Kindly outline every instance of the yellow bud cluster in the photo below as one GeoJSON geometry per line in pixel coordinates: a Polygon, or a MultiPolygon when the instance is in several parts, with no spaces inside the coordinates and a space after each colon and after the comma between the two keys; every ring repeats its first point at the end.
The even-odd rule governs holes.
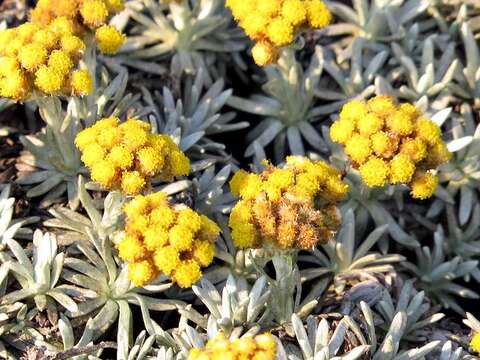
{"type": "Polygon", "coordinates": [[[45,25],[49,25],[54,22],[59,18],[64,18],[70,21],[72,31],[75,35],[80,36],[84,34],[87,30],[94,31],[98,47],[103,54],[115,54],[125,41],[125,36],[118,31],[115,27],[106,25],[111,17],[124,9],[124,0],[40,0],[31,12],[31,18],[32,22],[45,25]]]}
{"type": "Polygon", "coordinates": [[[94,125],[79,132],[75,140],[76,145],[82,152],[82,160],[91,171],[92,180],[96,181],[106,189],[121,189],[125,194],[132,195],[139,194],[144,188],[148,187],[152,178],[158,178],[165,181],[171,181],[175,176],[188,175],[190,168],[189,160],[168,135],[152,134],[150,125],[142,120],[130,119],[121,124],[118,118],[111,117],[99,120],[94,125]]]}
{"type": "Polygon", "coordinates": [[[480,333],[475,333],[472,338],[470,344],[471,349],[475,352],[479,354],[480,354],[480,333]]]}
{"type": "Polygon", "coordinates": [[[257,43],[252,50],[252,55],[256,63],[261,66],[276,62],[279,49],[292,43],[299,32],[311,29],[319,29],[325,27],[331,22],[332,16],[325,4],[320,0],[226,0],[226,6],[231,9],[233,15],[248,36],[257,43]]]}
{"type": "Polygon", "coordinates": [[[160,273],[168,276],[182,288],[191,287],[202,275],[201,268],[210,265],[215,255],[215,241],[221,232],[217,224],[205,216],[197,213],[189,208],[175,208],[170,205],[166,193],[158,192],[147,196],[139,195],[125,205],[126,221],[125,236],[118,246],[119,256],[129,264],[129,278],[136,286],[143,286],[154,280],[160,273]]]}
{"type": "Polygon", "coordinates": [[[230,183],[231,191],[235,196],[239,196],[240,200],[232,210],[229,221],[229,225],[232,229],[232,237],[236,246],[244,248],[274,247],[284,249],[312,249],[318,242],[325,243],[329,240],[340,224],[336,203],[345,197],[349,187],[342,181],[342,176],[336,169],[321,161],[314,162],[302,157],[287,157],[286,164],[282,169],[269,165],[265,171],[259,175],[241,170],[236,173],[230,183]]]}
{"type": "Polygon", "coordinates": [[[389,96],[377,96],[366,102],[354,100],[346,104],[342,109],[338,120],[331,125],[330,134],[332,140],[343,145],[355,168],[359,169],[363,181],[370,187],[383,186],[387,184],[408,184],[411,189],[411,193],[414,198],[423,199],[431,197],[435,191],[438,181],[437,177],[430,172],[450,159],[451,155],[441,137],[441,131],[438,125],[425,117],[412,105],[407,103],[399,105],[389,96]]]}
{"type": "Polygon", "coordinates": [[[268,333],[262,334],[255,337],[245,336],[241,338],[233,340],[229,340],[223,333],[220,333],[212,339],[208,341],[204,349],[192,348],[189,354],[188,360],[216,360],[231,359],[254,360],[275,360],[277,348],[276,342],[272,335],[268,333]]]}
{"type": "Polygon", "coordinates": [[[67,18],[58,18],[53,22],[46,26],[39,24],[27,22],[17,27],[1,31],[0,36],[0,95],[17,101],[25,101],[31,94],[35,90],[47,95],[58,95],[63,94],[81,96],[91,94],[93,84],[90,74],[84,70],[77,70],[80,58],[85,47],[84,42],[73,34],[71,24],[67,18]],[[81,77],[83,81],[77,81],[81,77]]]}

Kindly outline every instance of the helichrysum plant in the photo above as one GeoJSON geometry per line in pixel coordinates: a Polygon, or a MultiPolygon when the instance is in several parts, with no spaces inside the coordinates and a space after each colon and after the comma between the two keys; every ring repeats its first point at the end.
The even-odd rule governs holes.
{"type": "Polygon", "coordinates": [[[190,287],[202,277],[201,268],[211,264],[215,254],[215,241],[218,237],[220,232],[218,225],[207,217],[185,207],[176,208],[169,204],[166,193],[158,192],[147,196],[139,195],[125,206],[126,219],[125,236],[118,246],[120,257],[129,263],[129,279],[138,286],[144,286],[161,274],[171,277],[172,281],[184,288],[190,287]]]}
{"type": "Polygon", "coordinates": [[[244,248],[255,248],[265,246],[270,246],[286,249],[290,248],[309,249],[314,247],[318,243],[325,243],[330,239],[340,222],[336,203],[344,197],[348,190],[348,186],[343,182],[341,173],[334,168],[321,161],[312,161],[306,158],[292,156],[287,158],[286,164],[282,169],[268,165],[266,170],[259,175],[241,170],[235,174],[230,183],[231,190],[234,195],[239,196],[240,200],[233,209],[229,221],[229,225],[232,229],[232,237],[235,245],[244,248]]]}
{"type": "Polygon", "coordinates": [[[480,321],[465,310],[478,308],[480,275],[480,96],[480,0],[68,0],[0,1],[0,338],[0,359],[257,360],[480,360],[480,321]]]}
{"type": "Polygon", "coordinates": [[[121,124],[118,118],[112,117],[99,120],[92,126],[81,131],[77,136],[75,142],[82,153],[81,159],[91,171],[91,178],[100,184],[103,188],[111,190],[120,190],[128,195],[134,195],[149,187],[152,178],[157,178],[161,180],[170,181],[176,176],[188,175],[190,168],[189,160],[178,147],[169,136],[150,133],[150,124],[137,119],[129,119],[121,124]]]}
{"type": "Polygon", "coordinates": [[[0,95],[17,101],[25,101],[35,93],[51,95],[87,95],[93,91],[93,84],[91,76],[87,70],[79,68],[79,61],[86,46],[82,39],[74,35],[73,23],[65,18],[57,18],[48,25],[38,24],[30,22],[25,23],[15,28],[7,29],[0,32],[0,95]]]}
{"type": "Polygon", "coordinates": [[[229,359],[262,360],[274,360],[276,357],[276,351],[277,345],[275,340],[272,335],[267,333],[255,336],[256,337],[246,336],[233,340],[229,340],[223,333],[219,333],[213,338],[209,340],[203,349],[194,348],[190,350],[188,360],[219,360],[227,358],[229,359]]]}
{"type": "Polygon", "coordinates": [[[282,47],[290,45],[294,42],[297,34],[308,29],[319,29],[328,25],[332,18],[331,14],[325,4],[320,0],[226,0],[226,6],[231,10],[234,17],[250,38],[256,42],[252,50],[252,55],[256,63],[261,66],[276,62],[279,51],[282,47]]]}
{"type": "Polygon", "coordinates": [[[438,166],[448,161],[451,155],[441,137],[441,130],[439,126],[425,116],[413,105],[407,103],[401,104],[396,104],[393,98],[386,96],[377,96],[366,102],[354,100],[346,104],[342,109],[338,120],[334,122],[330,129],[330,136],[333,141],[342,144],[354,167],[358,169],[365,184],[370,187],[379,187],[389,184],[408,184],[411,189],[412,198],[425,199],[432,196],[438,184],[438,178],[433,172],[438,166]]]}

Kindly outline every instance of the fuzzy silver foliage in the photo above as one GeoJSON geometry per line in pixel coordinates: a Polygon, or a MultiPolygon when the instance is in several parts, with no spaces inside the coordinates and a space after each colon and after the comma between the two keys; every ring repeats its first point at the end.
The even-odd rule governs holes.
{"type": "Polygon", "coordinates": [[[239,110],[263,117],[264,119],[250,131],[247,137],[248,145],[245,151],[245,157],[255,156],[259,159],[265,158],[264,148],[273,142],[275,158],[276,162],[281,162],[287,152],[292,154],[301,155],[305,154],[304,141],[314,148],[320,150],[325,148],[324,143],[316,129],[311,124],[319,119],[314,103],[314,92],[322,72],[320,48],[316,49],[306,70],[296,61],[292,50],[284,50],[278,64],[279,65],[265,67],[266,82],[261,86],[265,94],[256,94],[247,99],[232,96],[228,102],[229,105],[239,110]]]}
{"type": "Polygon", "coordinates": [[[231,89],[224,90],[224,80],[220,79],[209,86],[204,71],[200,70],[195,77],[186,77],[181,85],[183,97],[176,99],[170,88],[164,87],[162,93],[151,94],[146,88],[143,89],[144,99],[147,105],[153,109],[153,117],[151,121],[154,131],[171,135],[176,141],[181,149],[193,158],[226,161],[230,160],[225,145],[213,140],[211,136],[242,129],[248,126],[248,122],[232,122],[236,115],[234,112],[220,112],[231,97],[232,93],[231,89]]]}
{"type": "Polygon", "coordinates": [[[183,74],[194,74],[202,69],[210,85],[215,78],[225,75],[225,69],[229,61],[233,60],[235,64],[241,68],[245,66],[238,52],[245,49],[246,45],[242,32],[234,26],[232,19],[220,0],[184,1],[172,1],[165,5],[159,0],[138,0],[128,3],[128,15],[133,22],[133,27],[130,38],[121,51],[125,54],[125,58],[121,62],[147,72],[163,74],[168,71],[175,76],[183,74]],[[166,60],[170,64],[166,66],[156,64],[156,60],[166,60]]]}

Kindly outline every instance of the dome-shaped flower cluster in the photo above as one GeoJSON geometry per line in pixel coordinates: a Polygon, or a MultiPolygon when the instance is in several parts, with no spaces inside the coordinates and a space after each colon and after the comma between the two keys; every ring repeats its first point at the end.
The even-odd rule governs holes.
{"type": "Polygon", "coordinates": [[[231,10],[234,17],[252,40],[257,41],[252,50],[252,54],[256,63],[261,66],[276,62],[279,49],[292,43],[298,33],[307,29],[318,29],[327,26],[330,22],[332,17],[330,12],[324,3],[320,0],[227,0],[226,5],[231,10]]]}
{"type": "Polygon", "coordinates": [[[91,178],[107,189],[112,190],[121,189],[125,194],[136,195],[149,186],[152,178],[158,178],[165,181],[170,181],[176,176],[188,175],[190,168],[189,160],[169,136],[150,133],[150,124],[137,119],[129,119],[121,124],[118,118],[112,117],[99,120],[92,126],[81,131],[77,136],[75,142],[82,153],[81,159],[91,171],[91,178]]]}
{"type": "Polygon", "coordinates": [[[168,276],[182,288],[191,287],[202,275],[201,268],[210,265],[215,255],[215,241],[219,236],[220,228],[206,216],[201,215],[189,208],[177,208],[170,206],[166,193],[159,192],[146,196],[139,195],[125,205],[126,221],[125,236],[118,246],[119,256],[129,264],[129,278],[136,286],[144,286],[156,278],[160,273],[168,276]]]}
{"type": "Polygon", "coordinates": [[[414,198],[425,199],[432,196],[439,180],[431,171],[450,159],[451,155],[441,137],[441,129],[432,121],[421,114],[413,105],[406,103],[398,105],[389,96],[377,96],[366,103],[361,101],[351,101],[344,106],[337,121],[331,126],[330,135],[333,141],[344,145],[345,151],[352,161],[354,167],[358,169],[363,180],[369,187],[383,186],[387,184],[408,184],[411,189],[411,193],[414,198]]]}
{"type": "Polygon", "coordinates": [[[14,28],[4,30],[0,32],[0,95],[17,101],[24,101],[29,98],[34,90],[49,95],[57,95],[64,94],[80,96],[91,93],[93,85],[91,77],[87,70],[78,69],[79,60],[85,48],[85,43],[78,37],[73,34],[73,25],[67,18],[58,18],[46,26],[28,22],[14,28]]]}
{"type": "Polygon", "coordinates": [[[236,246],[244,248],[256,248],[264,246],[286,249],[292,248],[305,249],[310,249],[320,242],[327,242],[340,224],[340,220],[336,203],[345,197],[349,187],[342,180],[342,176],[336,169],[321,161],[312,161],[305,158],[292,156],[287,158],[286,165],[282,168],[270,166],[260,175],[241,170],[235,174],[230,183],[231,191],[235,196],[239,196],[240,200],[232,210],[229,221],[229,225],[232,229],[232,237],[236,246]]]}
{"type": "Polygon", "coordinates": [[[107,24],[111,17],[124,9],[124,0],[39,0],[36,6],[31,12],[31,21],[39,24],[48,25],[57,19],[62,17],[71,21],[76,35],[81,36],[87,30],[95,31],[97,44],[101,52],[107,54],[115,54],[125,41],[125,36],[119,32],[116,28],[107,24]]]}
{"type": "Polygon", "coordinates": [[[220,333],[212,339],[208,341],[204,349],[192,348],[189,354],[188,360],[220,360],[224,359],[263,360],[273,360],[276,356],[276,342],[272,335],[267,333],[255,336],[256,337],[245,336],[241,338],[233,340],[229,340],[223,333],[220,333]]]}

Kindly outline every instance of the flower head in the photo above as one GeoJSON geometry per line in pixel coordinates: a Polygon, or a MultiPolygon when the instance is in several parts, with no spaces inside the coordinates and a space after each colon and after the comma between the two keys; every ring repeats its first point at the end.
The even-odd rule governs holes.
{"type": "Polygon", "coordinates": [[[219,237],[220,229],[212,220],[204,221],[202,216],[190,209],[182,209],[171,206],[165,193],[160,192],[146,196],[137,196],[125,206],[126,219],[125,238],[118,244],[119,256],[129,263],[129,271],[135,272],[129,277],[137,286],[142,286],[154,279],[147,276],[142,277],[136,273],[157,274],[163,274],[168,276],[181,287],[191,287],[202,275],[201,268],[211,264],[215,253],[215,240],[219,237]],[[153,271],[139,270],[147,267],[147,263],[149,267],[153,267],[153,271]],[[192,218],[192,222],[187,221],[192,218]]]}
{"type": "Polygon", "coordinates": [[[335,204],[343,198],[348,190],[348,186],[343,182],[341,174],[336,170],[325,163],[319,161],[313,162],[303,157],[287,157],[287,162],[284,168],[277,168],[269,165],[265,171],[260,175],[249,173],[241,170],[235,174],[230,183],[232,193],[241,199],[232,210],[229,221],[229,225],[232,229],[232,237],[236,246],[244,248],[255,248],[265,246],[286,249],[293,248],[310,249],[320,242],[326,242],[333,234],[339,224],[339,217],[336,210],[335,204]]]}
{"type": "Polygon", "coordinates": [[[252,48],[252,54],[256,63],[261,66],[276,62],[279,49],[293,43],[296,35],[303,31],[310,29],[318,29],[327,26],[330,22],[332,17],[330,12],[321,0],[227,0],[226,5],[232,12],[234,17],[252,40],[256,41],[256,45],[252,48]]]}
{"type": "Polygon", "coordinates": [[[267,333],[259,335],[255,337],[246,336],[233,340],[229,340],[223,333],[219,333],[217,336],[207,342],[206,346],[202,349],[194,348],[191,349],[189,355],[188,360],[204,360],[217,359],[219,355],[228,359],[238,359],[251,360],[255,359],[270,360],[275,359],[277,346],[275,340],[271,334],[267,333]]]}
{"type": "Polygon", "coordinates": [[[18,101],[26,101],[33,89],[47,95],[60,95],[65,94],[84,95],[90,93],[92,89],[92,82],[89,73],[84,70],[76,71],[79,63],[81,51],[85,46],[82,40],[73,35],[73,26],[70,20],[64,17],[58,17],[46,25],[27,22],[17,27],[0,32],[0,41],[10,41],[9,46],[0,46],[0,95],[18,101]],[[69,82],[76,87],[70,94],[67,86],[69,82]]]}
{"type": "Polygon", "coordinates": [[[31,12],[31,22],[36,26],[42,25],[47,26],[49,30],[61,37],[71,35],[75,36],[78,38],[62,39],[63,49],[71,54],[81,49],[81,44],[78,43],[77,39],[81,40],[88,32],[95,32],[98,47],[102,53],[108,54],[112,54],[116,53],[125,40],[125,36],[112,26],[106,25],[111,17],[124,9],[124,0],[41,0],[31,12]]]}
{"type": "Polygon", "coordinates": [[[441,137],[441,130],[432,120],[425,118],[412,104],[405,104],[397,105],[392,98],[385,96],[377,96],[365,103],[357,100],[345,104],[340,113],[339,119],[333,123],[330,129],[330,136],[332,140],[345,146],[345,152],[352,161],[354,167],[358,169],[363,180],[369,187],[383,186],[387,184],[409,184],[413,198],[425,199],[433,195],[437,182],[436,177],[430,172],[450,159],[451,155],[441,137]]]}
{"type": "MultiPolygon", "coordinates": [[[[137,119],[130,119],[121,124],[118,118],[107,118],[100,120],[91,127],[80,132],[76,138],[76,144],[82,153],[82,161],[92,170],[92,179],[107,189],[121,189],[125,194],[134,195],[140,193],[150,182],[153,177],[158,177],[165,180],[170,180],[176,176],[187,175],[189,171],[189,160],[171,139],[166,135],[150,134],[150,124],[137,119]],[[101,169],[99,164],[105,165],[101,169]]],[[[82,74],[75,73],[70,82],[73,91],[78,94],[83,91],[91,90],[88,79],[82,78],[82,74]]]]}

